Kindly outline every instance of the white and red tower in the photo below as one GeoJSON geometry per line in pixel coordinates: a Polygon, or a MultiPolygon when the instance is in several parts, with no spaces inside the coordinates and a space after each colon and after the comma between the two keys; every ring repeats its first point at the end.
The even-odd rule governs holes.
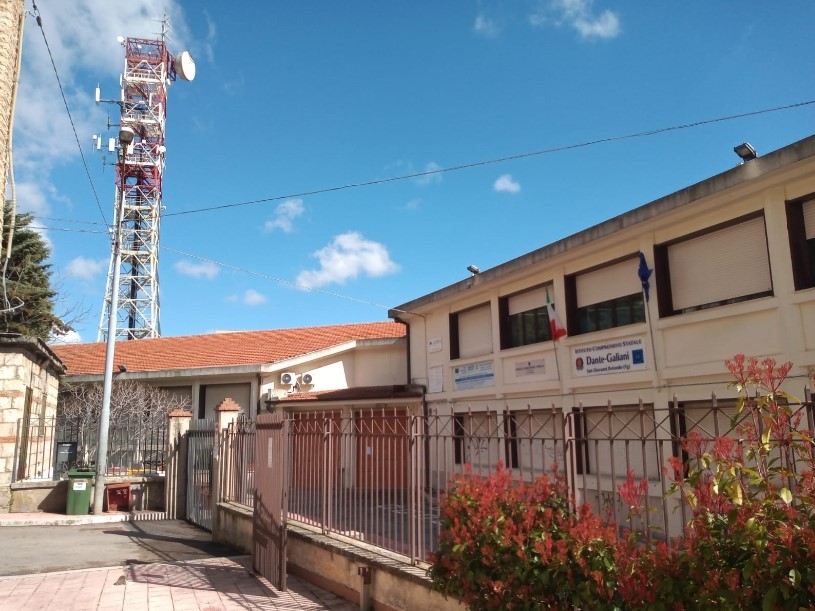
{"type": "Polygon", "coordinates": [[[115,316],[115,339],[138,339],[160,337],[159,262],[159,234],[162,203],[162,179],[165,166],[165,128],[167,112],[167,86],[179,76],[186,80],[194,79],[194,64],[189,53],[183,52],[176,59],[166,50],[165,36],[157,40],[134,38],[120,39],[125,49],[124,71],[121,78],[121,99],[116,101],[121,111],[120,130],[132,130],[132,143],[113,145],[120,152],[116,167],[116,192],[113,224],[115,239],[121,239],[118,257],[115,243],[111,259],[98,336],[98,341],[106,341],[111,327],[109,317],[115,316]]]}

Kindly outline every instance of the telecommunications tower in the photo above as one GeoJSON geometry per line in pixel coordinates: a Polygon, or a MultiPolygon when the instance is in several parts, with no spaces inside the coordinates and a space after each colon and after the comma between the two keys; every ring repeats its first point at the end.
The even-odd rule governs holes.
{"type": "MultiPolygon", "coordinates": [[[[108,146],[110,152],[116,152],[116,188],[113,227],[113,245],[97,341],[106,341],[112,332],[114,339],[139,339],[160,337],[160,313],[158,268],[159,258],[159,229],[162,204],[162,179],[165,166],[165,128],[167,109],[167,87],[179,77],[190,82],[195,77],[195,64],[190,54],[185,51],[174,57],[166,49],[166,22],[160,39],[118,38],[125,51],[124,71],[120,79],[121,91],[120,100],[101,100],[99,87],[96,91],[96,102],[116,103],[120,109],[119,139],[110,138],[108,146]],[[115,325],[111,324],[110,317],[115,317],[115,325]]],[[[102,136],[94,136],[96,148],[101,150],[102,136]]]]}

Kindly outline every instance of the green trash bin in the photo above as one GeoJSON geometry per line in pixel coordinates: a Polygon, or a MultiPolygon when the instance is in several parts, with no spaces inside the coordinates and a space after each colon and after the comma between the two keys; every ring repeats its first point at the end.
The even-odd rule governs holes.
{"type": "Polygon", "coordinates": [[[67,474],[68,478],[68,487],[66,509],[66,514],[71,515],[86,515],[90,512],[91,498],[91,494],[95,472],[90,470],[70,469],[67,474]]]}

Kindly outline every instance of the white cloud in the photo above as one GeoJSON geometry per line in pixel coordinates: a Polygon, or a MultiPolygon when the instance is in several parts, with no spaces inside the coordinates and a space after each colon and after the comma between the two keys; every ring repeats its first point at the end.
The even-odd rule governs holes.
{"type": "Polygon", "coordinates": [[[304,207],[302,199],[290,199],[276,206],[274,218],[267,220],[264,226],[265,230],[270,232],[276,229],[280,229],[286,233],[291,233],[294,227],[293,222],[296,218],[302,215],[304,211],[304,207]]]}
{"type": "Polygon", "coordinates": [[[501,32],[496,22],[482,14],[476,16],[473,28],[474,32],[479,35],[489,38],[494,38],[501,32]]]}
{"type": "Polygon", "coordinates": [[[422,171],[426,174],[416,177],[415,182],[421,186],[428,186],[426,185],[441,183],[443,179],[443,173],[439,171],[443,168],[437,163],[433,161],[427,163],[422,171]]]}
{"type": "Polygon", "coordinates": [[[71,330],[64,334],[54,336],[49,340],[49,344],[66,344],[81,343],[82,339],[79,333],[75,331],[71,330]]]}
{"type": "Polygon", "coordinates": [[[80,256],[71,260],[66,266],[66,271],[69,277],[85,280],[91,280],[106,270],[109,261],[102,259],[93,259],[80,256]]]}
{"type": "Polygon", "coordinates": [[[348,232],[335,237],[330,244],[314,253],[320,264],[320,269],[303,271],[297,277],[296,283],[312,288],[318,288],[332,283],[341,284],[362,274],[372,277],[379,277],[397,272],[400,268],[390,257],[386,247],[382,244],[368,240],[357,232],[348,232]]]}
{"type": "Polygon", "coordinates": [[[421,208],[422,202],[422,198],[412,198],[406,203],[405,208],[408,210],[417,210],[421,208]]]}
{"type": "Polygon", "coordinates": [[[495,182],[493,186],[494,190],[498,192],[517,193],[521,191],[521,185],[512,178],[511,174],[502,174],[495,182]]]}
{"type": "Polygon", "coordinates": [[[217,29],[216,22],[213,20],[208,11],[204,10],[202,12],[207,24],[207,35],[202,45],[204,53],[210,63],[214,63],[215,59],[214,52],[214,47],[217,40],[217,29]]]}
{"type": "Polygon", "coordinates": [[[247,289],[244,293],[239,295],[235,294],[227,296],[225,300],[231,303],[241,303],[248,306],[256,306],[268,302],[268,297],[253,289],[247,289]]]}
{"type": "Polygon", "coordinates": [[[268,300],[266,296],[252,289],[249,289],[244,292],[242,299],[242,302],[246,305],[250,306],[254,306],[259,305],[264,303],[268,300]]]}
{"type": "MultiPolygon", "coordinates": [[[[101,82],[103,99],[118,97],[118,79],[123,63],[123,49],[116,40],[117,35],[156,39],[157,20],[166,14],[170,18],[169,47],[174,54],[187,48],[196,56],[196,49],[186,23],[180,0],[134,0],[130,2],[111,2],[107,0],[75,0],[67,2],[37,4],[77,133],[89,143],[91,134],[103,133],[106,114],[114,110],[93,104],[94,91],[86,89],[88,80],[101,82]]],[[[14,162],[19,202],[29,210],[34,200],[24,199],[24,193],[34,194],[39,201],[34,205],[43,215],[56,208],[60,198],[50,178],[55,167],[71,163],[80,155],[48,53],[34,19],[28,19],[24,40],[23,63],[15,112],[14,135],[14,162]]],[[[110,206],[105,198],[101,206],[110,221],[110,206]]]]}
{"type": "Polygon", "coordinates": [[[536,27],[543,27],[551,24],[559,27],[565,25],[574,29],[585,39],[591,39],[596,38],[609,39],[617,37],[621,31],[619,16],[613,11],[605,10],[599,14],[595,13],[593,5],[594,0],[553,0],[546,4],[540,2],[536,10],[529,16],[530,23],[536,27]]]}
{"type": "Polygon", "coordinates": [[[214,279],[218,274],[220,270],[218,265],[209,261],[195,262],[186,259],[178,261],[174,264],[174,269],[179,273],[183,275],[195,278],[201,278],[214,279]]]}

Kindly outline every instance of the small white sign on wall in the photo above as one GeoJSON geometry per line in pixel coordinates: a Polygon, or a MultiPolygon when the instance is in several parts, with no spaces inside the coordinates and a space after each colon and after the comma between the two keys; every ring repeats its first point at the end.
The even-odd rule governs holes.
{"type": "Polygon", "coordinates": [[[442,351],[442,338],[433,338],[428,341],[428,353],[434,353],[442,351]]]}
{"type": "Polygon", "coordinates": [[[437,393],[443,391],[443,366],[433,366],[428,369],[428,393],[437,393]]]}
{"type": "Polygon", "coordinates": [[[521,377],[539,375],[543,375],[547,372],[545,366],[546,360],[543,358],[539,359],[535,359],[526,361],[518,361],[514,363],[515,377],[521,377]]]}

